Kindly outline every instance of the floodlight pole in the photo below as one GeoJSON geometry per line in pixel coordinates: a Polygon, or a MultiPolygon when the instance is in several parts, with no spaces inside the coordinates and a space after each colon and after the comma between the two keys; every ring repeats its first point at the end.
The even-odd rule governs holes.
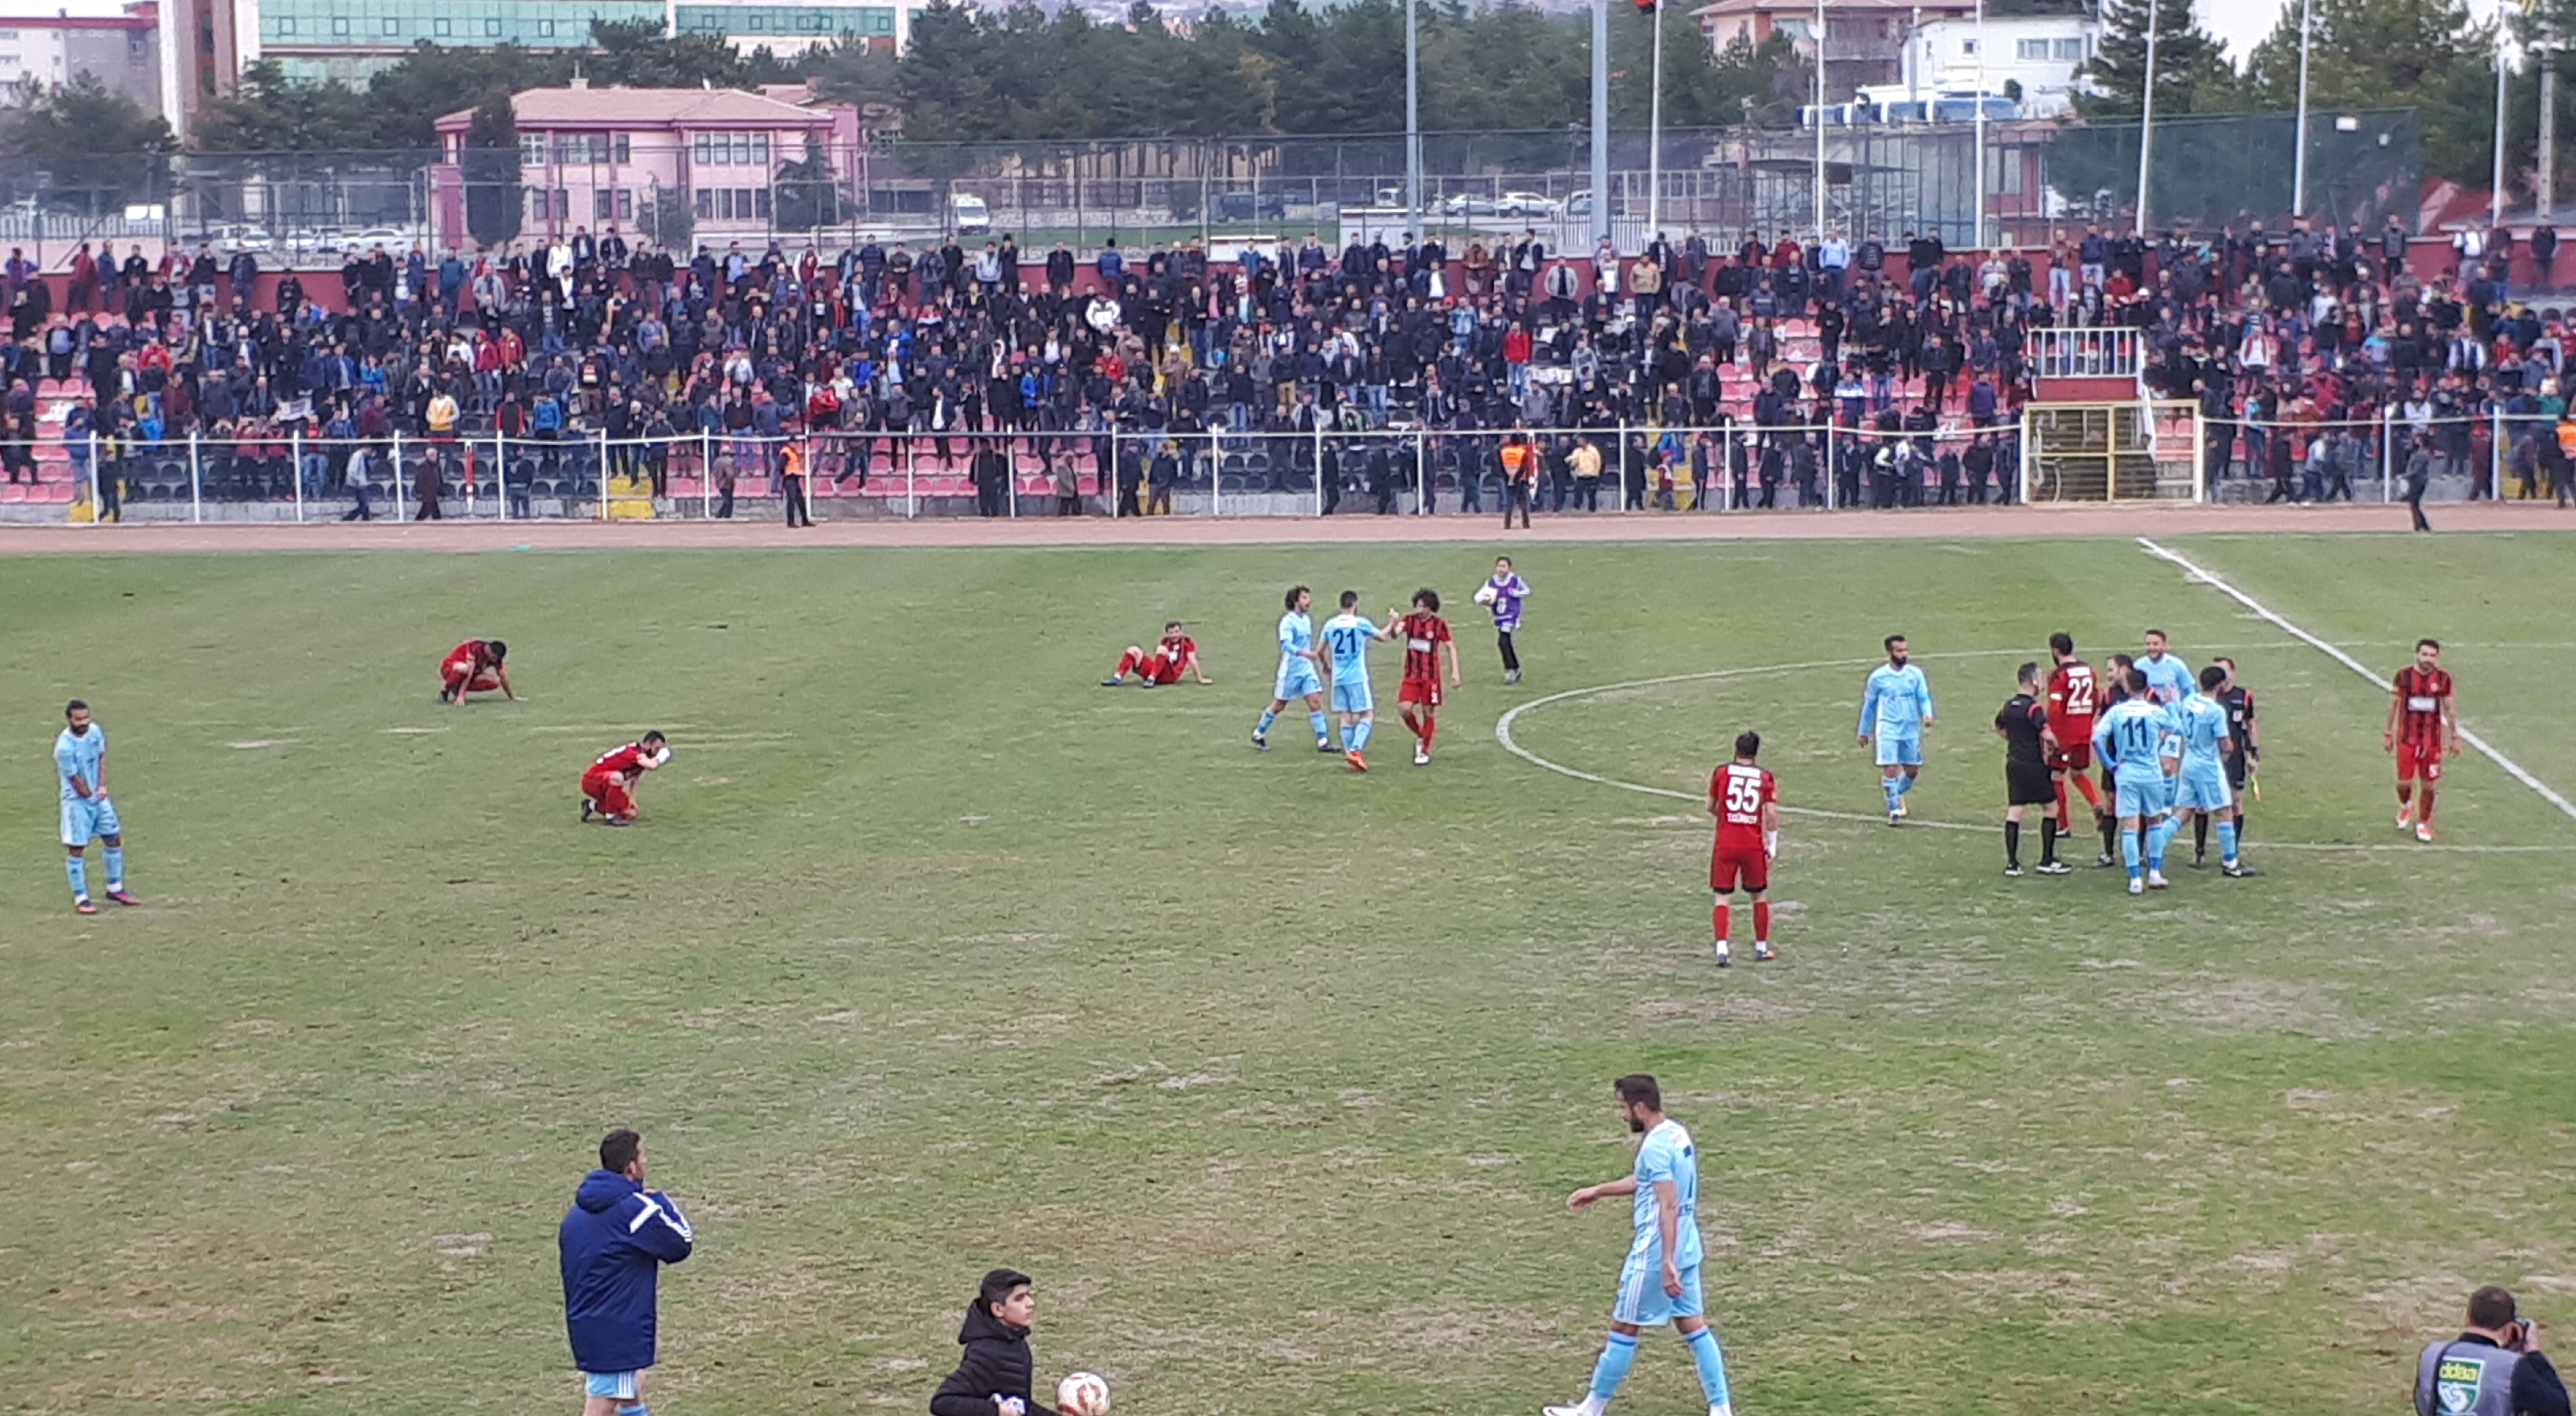
{"type": "Polygon", "coordinates": [[[2496,77],[2490,229],[2502,226],[2505,203],[2504,193],[2506,164],[2506,128],[2508,89],[2508,77],[2505,35],[2500,27],[2495,55],[2496,77]]]}
{"type": "Polygon", "coordinates": [[[2139,238],[2144,239],[2150,228],[2150,168],[2152,141],[2153,94],[2157,55],[2157,35],[2160,24],[2158,0],[2149,0],[2144,69],[2142,77],[2141,148],[2135,209],[2135,227],[2139,238]]]}
{"type": "Polygon", "coordinates": [[[1650,110],[1649,192],[1645,243],[1652,244],[1660,230],[1661,165],[1660,160],[1661,110],[1663,75],[1664,36],[1659,0],[1653,0],[1648,12],[1654,26],[1650,110]]]}
{"type": "Polygon", "coordinates": [[[1421,238],[1422,216],[1422,154],[1419,109],[1419,65],[1417,0],[1406,0],[1406,200],[1408,228],[1417,239],[1421,238]]]}
{"type": "Polygon", "coordinates": [[[1590,179],[1594,244],[1613,233],[1609,203],[1609,0],[1592,0],[1592,37],[1590,179]]]}
{"type": "Polygon", "coordinates": [[[2307,214],[2306,181],[2309,136],[2310,65],[2312,45],[2312,0],[2301,0],[2299,68],[2294,168],[2293,218],[2307,214]]]}
{"type": "MultiPolygon", "coordinates": [[[[1987,245],[1986,108],[1987,76],[1986,67],[1985,0],[1978,0],[1975,15],[1977,66],[1974,146],[1975,150],[1974,177],[1974,233],[1971,245],[1980,249],[1987,245]]],[[[1909,31],[1907,44],[1914,44],[1913,33],[1909,31]]]]}
{"type": "Polygon", "coordinates": [[[1814,115],[1816,128],[1813,180],[1813,240],[1821,243],[1826,217],[1826,168],[1825,75],[1827,19],[1824,0],[1816,0],[1813,22],[1815,51],[1814,115]]]}

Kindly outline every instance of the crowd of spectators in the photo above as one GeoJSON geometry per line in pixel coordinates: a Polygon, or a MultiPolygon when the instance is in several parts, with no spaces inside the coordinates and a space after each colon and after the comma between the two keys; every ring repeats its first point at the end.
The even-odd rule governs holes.
{"type": "MultiPolygon", "coordinates": [[[[2509,299],[2507,237],[2471,233],[2447,274],[2412,274],[2404,230],[2314,229],[2304,223],[2156,240],[2068,229],[2043,249],[1952,254],[1933,238],[1655,240],[1639,256],[1551,251],[1537,234],[1326,248],[1315,236],[1217,263],[1195,242],[1078,258],[1061,244],[1030,260],[1007,235],[981,244],[701,247],[686,260],[608,229],[481,254],[351,251],[338,276],[263,271],[249,252],[79,253],[67,278],[43,281],[16,251],[1,272],[11,321],[1,465],[33,477],[40,388],[74,400],[60,435],[82,471],[93,446],[114,471],[195,435],[208,496],[309,498],[400,489],[432,516],[495,434],[514,451],[483,494],[595,493],[601,477],[705,476],[729,504],[737,476],[862,493],[897,466],[928,466],[966,478],[986,515],[1035,486],[1066,513],[1107,503],[1145,513],[1243,448],[1243,491],[1303,491],[1332,511],[1351,493],[1387,512],[1423,485],[1461,511],[1520,493],[1541,508],[1886,505],[2007,498],[2016,487],[2015,409],[2031,393],[2033,332],[2056,325],[2136,329],[2155,391],[2200,404],[2210,476],[2260,475],[2276,497],[2335,497],[2375,471],[2391,427],[2410,444],[2398,467],[2430,477],[2483,467],[2501,430],[2513,490],[2569,489],[2561,319],[2509,299]],[[1521,458],[1501,455],[1514,430],[1535,430],[1521,458]]],[[[2537,255],[2556,242],[2546,225],[2526,238],[2537,255]]]]}

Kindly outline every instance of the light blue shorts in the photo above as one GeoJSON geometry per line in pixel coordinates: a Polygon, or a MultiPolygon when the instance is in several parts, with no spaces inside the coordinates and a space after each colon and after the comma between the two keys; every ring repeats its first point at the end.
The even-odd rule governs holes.
{"type": "Polygon", "coordinates": [[[1922,739],[1918,736],[1893,738],[1883,735],[1874,735],[1873,740],[1876,764],[1883,767],[1892,765],[1921,766],[1922,739]]]}
{"type": "Polygon", "coordinates": [[[2212,764],[2206,767],[2186,768],[2176,780],[2175,805],[2182,809],[2201,811],[2222,811],[2233,806],[2233,798],[2222,768],[2212,764]]]}
{"type": "Polygon", "coordinates": [[[2169,782],[2158,772],[2151,769],[2145,774],[2137,777],[2125,772],[2116,774],[2114,815],[2118,817],[2152,818],[2161,815],[2167,808],[2169,782]]]}
{"type": "Polygon", "coordinates": [[[1660,1252],[1641,1254],[1632,1252],[1623,1265],[1618,1298],[1614,1306],[1613,1321],[1644,1326],[1662,1326],[1675,1318],[1700,1316],[1703,1312],[1700,1266],[1694,1263],[1679,1270],[1684,1293],[1678,1298],[1668,1296],[1662,1285],[1660,1252]]]}
{"type": "Polygon", "coordinates": [[[94,836],[109,837],[121,835],[121,827],[113,801],[75,798],[61,802],[61,842],[68,847],[86,847],[94,836]]]}
{"type": "Polygon", "coordinates": [[[1373,696],[1370,682],[1365,678],[1348,678],[1334,680],[1331,692],[1331,706],[1333,711],[1354,713],[1373,712],[1373,696]]]}
{"type": "Polygon", "coordinates": [[[591,1397],[613,1399],[628,1402],[637,1400],[640,1389],[640,1371],[626,1371],[611,1373],[584,1373],[586,1394],[591,1397]]]}
{"type": "Polygon", "coordinates": [[[1283,667],[1278,676],[1274,698],[1283,702],[1293,702],[1312,694],[1320,694],[1323,690],[1320,675],[1312,661],[1300,658],[1283,667]]]}

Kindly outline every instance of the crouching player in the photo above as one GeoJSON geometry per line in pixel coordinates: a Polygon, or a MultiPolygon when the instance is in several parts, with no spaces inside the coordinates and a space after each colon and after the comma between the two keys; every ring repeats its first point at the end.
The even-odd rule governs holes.
{"type": "Polygon", "coordinates": [[[1708,810],[1718,821],[1711,865],[1711,887],[1716,895],[1712,918],[1717,966],[1729,967],[1731,899],[1739,884],[1749,893],[1753,912],[1757,962],[1776,958],[1768,938],[1772,911],[1767,900],[1768,866],[1776,854],[1779,809],[1775,778],[1756,762],[1761,741],[1757,732],[1747,731],[1737,736],[1733,760],[1717,769],[1710,781],[1708,810]]]}
{"type": "Polygon", "coordinates": [[[653,730],[638,740],[605,753],[586,769],[580,783],[583,823],[599,817],[610,826],[630,825],[638,812],[632,790],[643,772],[658,768],[668,762],[671,753],[663,733],[653,730]]]}
{"type": "Polygon", "coordinates": [[[1183,622],[1175,620],[1167,623],[1157,647],[1151,652],[1133,644],[1124,650],[1111,676],[1101,681],[1104,687],[1119,687],[1131,672],[1136,674],[1142,686],[1147,688],[1182,683],[1184,674],[1192,675],[1199,684],[1212,683],[1201,668],[1195,641],[1185,633],[1183,622]]]}
{"type": "Polygon", "coordinates": [[[499,640],[470,639],[456,646],[441,662],[439,673],[443,684],[439,697],[441,703],[464,704],[470,691],[501,691],[512,701],[518,701],[505,670],[506,644],[499,640]]]}
{"type": "Polygon", "coordinates": [[[1442,702],[1442,660],[1445,653],[1450,688],[1464,686],[1451,628],[1440,614],[1440,597],[1428,587],[1418,590],[1412,601],[1413,611],[1400,617],[1389,615],[1406,647],[1399,697],[1400,715],[1418,740],[1413,763],[1426,766],[1430,761],[1438,710],[1442,702]]]}

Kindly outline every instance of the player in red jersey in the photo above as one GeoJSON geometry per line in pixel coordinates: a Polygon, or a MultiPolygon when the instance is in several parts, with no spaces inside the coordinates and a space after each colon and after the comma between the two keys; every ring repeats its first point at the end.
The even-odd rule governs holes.
{"type": "Polygon", "coordinates": [[[1119,687],[1130,672],[1135,672],[1144,687],[1179,684],[1186,672],[1202,685],[1212,683],[1200,666],[1196,642],[1185,633],[1183,622],[1175,620],[1167,623],[1157,647],[1151,652],[1133,644],[1124,650],[1111,676],[1101,682],[1104,687],[1119,687]]]}
{"type": "Polygon", "coordinates": [[[2458,755],[2459,743],[2452,675],[2439,667],[2440,643],[2433,638],[2418,640],[2414,662],[2395,675],[2384,743],[2396,758],[2397,825],[2402,831],[2411,825],[2418,841],[2432,842],[2435,794],[2445,759],[2458,755]],[[2412,800],[2415,780],[2421,778],[2420,806],[2412,800]]]}
{"type": "Polygon", "coordinates": [[[604,753],[586,769],[581,779],[582,821],[586,823],[598,816],[611,826],[631,825],[637,812],[632,788],[643,772],[658,768],[668,762],[671,753],[664,734],[654,730],[638,740],[604,753]]]}
{"type": "Polygon", "coordinates": [[[2057,812],[2052,830],[2059,835],[2071,835],[2068,787],[2073,784],[2098,818],[2102,811],[2102,799],[2093,781],[2085,775],[2092,762],[2091,738],[2100,690],[2092,667],[2075,655],[2075,644],[2069,633],[2059,632],[2050,636],[2049,645],[2054,666],[2047,680],[2043,742],[2054,783],[2057,812]]]}
{"type": "Polygon", "coordinates": [[[1429,764],[1438,711],[1443,699],[1442,656],[1446,656],[1450,688],[1464,686],[1451,628],[1440,614],[1440,596],[1428,587],[1416,591],[1411,614],[1389,616],[1406,648],[1399,698],[1400,715],[1417,740],[1414,764],[1429,764]]]}
{"type": "Polygon", "coordinates": [[[1777,957],[1769,942],[1771,912],[1767,897],[1769,863],[1776,854],[1779,810],[1776,780],[1756,762],[1761,742],[1757,732],[1745,731],[1736,738],[1734,759],[1711,774],[1708,809],[1717,822],[1711,869],[1711,886],[1717,897],[1712,915],[1717,966],[1726,967],[1731,963],[1729,938],[1731,897],[1739,885],[1750,894],[1753,910],[1757,962],[1777,957]]]}
{"type": "Polygon", "coordinates": [[[499,690],[513,701],[519,701],[509,682],[504,663],[508,646],[501,640],[470,639],[455,647],[442,659],[439,671],[442,682],[439,698],[442,703],[463,704],[469,692],[499,690]]]}

